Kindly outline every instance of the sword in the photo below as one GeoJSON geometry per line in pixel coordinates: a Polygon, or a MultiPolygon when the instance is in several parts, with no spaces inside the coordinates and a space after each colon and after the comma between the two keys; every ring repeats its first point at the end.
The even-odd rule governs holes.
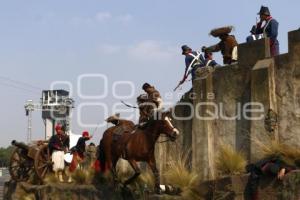
{"type": "Polygon", "coordinates": [[[138,109],[138,107],[130,105],[126,103],[122,100],[121,99],[121,103],[122,103],[126,106],[130,108],[138,109]]]}

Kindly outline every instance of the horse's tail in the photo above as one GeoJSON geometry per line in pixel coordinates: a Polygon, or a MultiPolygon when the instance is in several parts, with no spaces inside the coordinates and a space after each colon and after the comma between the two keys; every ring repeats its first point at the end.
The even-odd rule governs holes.
{"type": "Polygon", "coordinates": [[[107,169],[106,165],[107,166],[105,153],[104,149],[104,145],[102,144],[102,140],[100,143],[99,150],[99,158],[101,170],[103,172],[105,172],[107,169]]]}
{"type": "Polygon", "coordinates": [[[101,139],[100,144],[98,148],[98,156],[96,161],[94,165],[95,170],[98,172],[102,172],[102,173],[106,172],[107,168],[106,158],[105,154],[104,147],[102,140],[101,139]]]}

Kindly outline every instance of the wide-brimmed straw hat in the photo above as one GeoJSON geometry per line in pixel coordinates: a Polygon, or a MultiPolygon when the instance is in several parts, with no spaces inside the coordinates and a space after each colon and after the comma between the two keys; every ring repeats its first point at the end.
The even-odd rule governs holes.
{"type": "Polygon", "coordinates": [[[233,26],[226,26],[224,27],[216,28],[210,31],[210,35],[214,36],[215,37],[219,37],[223,35],[229,34],[234,28],[233,26]]]}

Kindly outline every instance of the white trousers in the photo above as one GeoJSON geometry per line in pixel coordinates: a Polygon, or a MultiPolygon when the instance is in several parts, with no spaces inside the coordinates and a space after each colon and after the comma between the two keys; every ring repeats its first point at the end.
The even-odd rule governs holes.
{"type": "Polygon", "coordinates": [[[54,152],[52,154],[52,160],[54,164],[53,165],[53,171],[64,170],[65,165],[64,162],[64,151],[60,151],[54,150],[54,152]]]}

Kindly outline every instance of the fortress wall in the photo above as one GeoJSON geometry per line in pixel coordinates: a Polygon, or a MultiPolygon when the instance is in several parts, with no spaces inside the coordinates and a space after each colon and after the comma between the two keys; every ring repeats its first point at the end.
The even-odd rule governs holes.
{"type": "MultiPolygon", "coordinates": [[[[265,137],[268,133],[265,128],[265,118],[269,108],[278,114],[279,122],[271,136],[277,139],[287,141],[292,145],[296,145],[300,146],[300,48],[300,30],[289,32],[289,53],[280,55],[275,57],[270,57],[269,40],[265,39],[239,45],[238,50],[239,59],[237,64],[221,67],[217,69],[204,80],[195,80],[193,83],[194,98],[191,99],[184,96],[180,102],[192,102],[195,111],[192,119],[183,121],[182,120],[174,119],[176,126],[181,132],[181,136],[178,142],[183,149],[191,148],[191,164],[193,169],[197,171],[203,180],[213,179],[216,175],[215,164],[215,159],[218,154],[221,143],[230,144],[235,148],[244,152],[249,161],[253,161],[260,157],[257,144],[253,141],[255,137],[264,143],[265,137]],[[257,105],[245,106],[250,102],[257,102],[263,105],[258,112],[247,113],[247,117],[255,117],[260,118],[257,120],[249,120],[242,113],[245,108],[259,109],[257,105]],[[215,116],[219,116],[210,120],[205,120],[195,116],[208,117],[215,116]],[[225,119],[224,116],[228,117],[233,119],[225,119]]],[[[157,149],[161,158],[160,163],[160,168],[163,172],[167,166],[167,161],[170,157],[172,148],[166,146],[175,146],[170,143],[163,145],[166,147],[157,149]]],[[[175,106],[175,115],[186,116],[190,112],[190,108],[186,106],[177,106],[175,106]]]]}
{"type": "Polygon", "coordinates": [[[282,55],[275,58],[276,72],[276,93],[278,109],[279,123],[279,131],[280,139],[286,141],[292,145],[300,146],[300,31],[293,31],[289,33],[289,54],[282,55]]]}

